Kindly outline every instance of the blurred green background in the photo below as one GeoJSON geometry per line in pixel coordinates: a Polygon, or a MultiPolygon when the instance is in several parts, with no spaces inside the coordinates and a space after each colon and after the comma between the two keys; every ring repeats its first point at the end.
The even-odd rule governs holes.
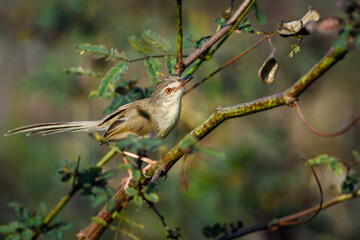
{"type": "MultiPolygon", "coordinates": [[[[74,51],[74,45],[78,43],[102,44],[125,51],[130,58],[141,57],[127,42],[127,38],[147,29],[151,29],[171,41],[174,51],[176,42],[175,1],[94,1],[90,0],[34,1],[1,1],[0,16],[0,135],[9,129],[28,124],[43,122],[100,119],[110,100],[88,100],[89,91],[97,89],[101,78],[65,75],[63,69],[78,65],[105,73],[111,63],[93,60],[74,51]]],[[[313,206],[319,202],[319,192],[309,169],[305,167],[300,157],[310,158],[325,153],[346,161],[351,161],[352,150],[360,151],[360,124],[339,137],[323,138],[315,135],[303,126],[294,108],[284,107],[224,122],[201,142],[202,146],[212,147],[226,154],[226,160],[221,160],[198,154],[191,155],[185,163],[189,182],[189,190],[183,190],[181,176],[182,160],[173,168],[165,182],[160,181],[160,202],[157,207],[166,217],[169,226],[181,226],[184,239],[204,239],[200,231],[204,226],[217,223],[242,221],[246,225],[267,221],[313,206]]],[[[282,91],[293,83],[324,55],[337,35],[320,35],[316,33],[304,39],[300,52],[291,59],[287,56],[297,39],[274,37],[273,43],[277,49],[276,57],[280,65],[275,84],[271,87],[266,86],[257,79],[257,70],[270,52],[270,47],[265,43],[184,97],[181,119],[173,133],[166,138],[164,152],[204,120],[219,106],[228,106],[252,100],[282,91]]],[[[49,209],[70,190],[70,185],[61,183],[56,173],[58,159],[63,156],[74,162],[81,155],[81,166],[99,159],[109,150],[84,133],[26,137],[22,135],[0,137],[0,226],[14,219],[13,213],[7,206],[8,201],[17,201],[36,210],[41,201],[45,201],[49,209]]],[[[323,132],[333,132],[346,124],[360,108],[359,68],[360,54],[355,50],[349,54],[303,94],[300,99],[304,115],[315,128],[323,132]]],[[[274,232],[266,231],[249,235],[243,239],[356,239],[360,234],[359,198],[323,211],[309,224],[281,229],[274,232]]],[[[257,24],[252,12],[248,15],[255,29],[274,31],[282,20],[291,20],[303,16],[310,6],[319,11],[321,16],[344,16],[331,0],[315,1],[258,1],[258,6],[267,19],[265,27],[257,24]]],[[[216,29],[215,21],[228,6],[230,1],[198,0],[183,2],[184,36],[191,34],[197,39],[212,34],[216,29]]],[[[201,79],[227,61],[253,44],[260,36],[234,33],[210,62],[205,62],[195,75],[195,81],[201,79]]],[[[145,206],[139,209],[131,203],[126,215],[144,225],[144,229],[133,228],[129,230],[141,239],[165,239],[166,233],[156,215],[145,206]]],[[[99,209],[92,209],[88,201],[77,195],[61,213],[62,220],[75,220],[74,228],[65,239],[72,239],[75,234],[89,223],[89,218],[95,215],[99,209]]],[[[324,167],[317,167],[317,171],[324,190],[325,199],[334,198],[344,176],[336,176],[324,167]]],[[[143,62],[130,64],[126,77],[137,77],[140,86],[151,86],[143,62]]],[[[119,169],[117,177],[110,182],[115,189],[125,172],[119,169]]],[[[105,168],[115,168],[122,160],[117,156],[105,168]]],[[[103,239],[113,238],[114,233],[108,229],[103,239]]],[[[193,48],[186,48],[185,54],[191,52],[193,48]]],[[[241,2],[235,0],[235,7],[241,2]]]]}

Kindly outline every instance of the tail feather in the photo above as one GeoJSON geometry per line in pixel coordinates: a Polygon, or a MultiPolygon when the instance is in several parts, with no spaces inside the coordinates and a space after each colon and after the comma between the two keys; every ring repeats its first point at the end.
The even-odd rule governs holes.
{"type": "Polygon", "coordinates": [[[63,132],[67,132],[90,131],[97,131],[106,130],[99,127],[100,121],[77,121],[73,122],[63,122],[47,123],[35,124],[22,127],[11,130],[10,130],[4,135],[6,136],[14,134],[23,133],[27,133],[28,137],[30,135],[34,135],[38,134],[45,135],[63,132]]]}

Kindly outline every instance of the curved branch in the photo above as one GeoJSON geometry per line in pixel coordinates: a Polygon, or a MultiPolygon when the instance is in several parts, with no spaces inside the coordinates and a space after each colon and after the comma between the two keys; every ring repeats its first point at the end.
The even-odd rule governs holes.
{"type": "Polygon", "coordinates": [[[319,209],[323,210],[332,206],[339,203],[358,197],[360,197],[360,190],[357,191],[349,194],[342,194],[329,200],[325,202],[321,205],[317,205],[313,207],[297,213],[293,214],[280,218],[275,221],[271,221],[263,223],[258,224],[241,229],[237,232],[233,234],[217,239],[220,240],[227,240],[234,239],[239,237],[244,236],[257,231],[265,230],[271,228],[276,228],[280,226],[276,223],[283,222],[289,222],[294,221],[297,219],[308,216],[308,215],[313,214],[319,211],[319,209]]]}
{"type": "Polygon", "coordinates": [[[317,135],[323,137],[333,137],[338,136],[352,128],[360,118],[360,113],[358,113],[352,122],[342,129],[337,131],[333,133],[325,134],[327,133],[322,133],[312,127],[306,120],[301,111],[300,105],[299,105],[298,101],[295,101],[294,103],[296,107],[298,114],[299,115],[301,120],[306,127],[312,132],[317,135]]]}
{"type": "MultiPolygon", "coordinates": [[[[198,48],[187,57],[183,60],[183,69],[184,69],[194,62],[194,61],[200,57],[200,55],[204,53],[209,49],[218,41],[227,34],[227,33],[232,32],[239,22],[245,15],[249,10],[255,2],[255,0],[244,0],[243,2],[228,21],[226,25],[218,31],[205,42],[198,48]]],[[[182,72],[179,68],[177,71],[177,75],[179,76],[183,73],[182,72]]]]}
{"type": "MultiPolygon", "coordinates": [[[[147,174],[152,175],[156,172],[161,171],[164,176],[170,169],[184,154],[184,149],[182,149],[182,144],[188,136],[193,136],[200,140],[203,138],[223,122],[228,119],[240,117],[288,104],[293,103],[299,95],[337,62],[343,58],[347,52],[347,39],[340,38],[339,42],[336,42],[333,47],[331,47],[323,58],[311,69],[289,88],[283,92],[262,98],[249,102],[223,108],[217,108],[215,112],[205,121],[188,134],[179,142],[160,160],[153,166],[149,170],[147,174]]],[[[97,239],[107,227],[96,222],[92,222],[76,236],[80,239],[97,239]]],[[[116,205],[115,210],[119,211],[128,204],[131,199],[126,194],[122,184],[118,190],[114,198],[116,201],[116,205]]],[[[112,221],[111,212],[106,211],[106,205],[96,217],[110,224],[112,221]]],[[[146,183],[150,181],[149,179],[145,179],[146,183]]]]}

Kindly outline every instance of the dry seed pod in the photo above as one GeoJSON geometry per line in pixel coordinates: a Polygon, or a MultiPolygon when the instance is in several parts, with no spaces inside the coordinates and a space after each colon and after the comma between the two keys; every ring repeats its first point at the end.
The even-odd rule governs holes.
{"type": "Polygon", "coordinates": [[[308,33],[305,28],[304,28],[306,24],[312,21],[318,21],[320,17],[320,14],[315,10],[310,10],[300,19],[299,19],[291,21],[282,21],[280,26],[278,30],[277,31],[281,36],[286,37],[295,35],[300,34],[304,35],[308,33]]]}
{"type": "Polygon", "coordinates": [[[279,66],[278,62],[275,60],[276,59],[271,57],[266,60],[261,67],[258,72],[258,76],[262,82],[263,82],[268,85],[272,85],[274,83],[276,74],[279,66]]]}

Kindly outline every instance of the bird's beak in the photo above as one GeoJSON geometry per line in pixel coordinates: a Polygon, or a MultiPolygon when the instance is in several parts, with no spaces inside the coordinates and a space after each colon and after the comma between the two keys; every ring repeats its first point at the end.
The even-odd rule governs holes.
{"type": "Polygon", "coordinates": [[[186,77],[180,79],[181,83],[180,84],[177,88],[176,90],[179,90],[184,87],[186,83],[190,81],[193,77],[191,74],[190,76],[186,76],[186,77]]]}

